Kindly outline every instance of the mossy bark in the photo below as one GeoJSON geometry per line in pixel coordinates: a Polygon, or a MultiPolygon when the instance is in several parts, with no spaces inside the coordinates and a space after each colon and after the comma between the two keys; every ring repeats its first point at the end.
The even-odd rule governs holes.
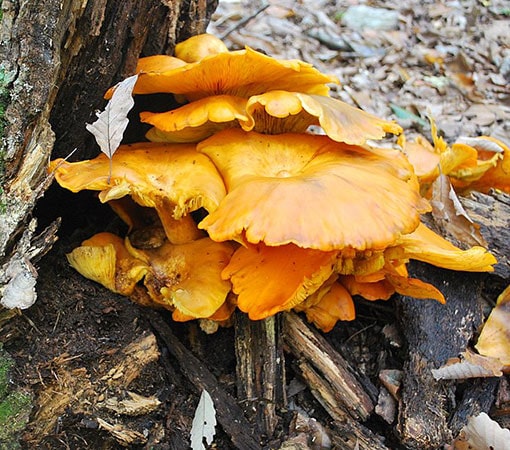
{"type": "Polygon", "coordinates": [[[85,124],[93,119],[94,111],[104,106],[102,97],[106,89],[133,71],[139,56],[160,53],[172,53],[176,42],[204,31],[210,15],[216,6],[217,0],[37,0],[26,2],[15,0],[5,0],[1,3],[2,15],[0,30],[0,72],[3,133],[0,154],[0,179],[2,186],[0,193],[0,300],[14,296],[16,302],[20,297],[22,308],[34,301],[36,273],[32,263],[50,248],[54,241],[55,225],[45,230],[38,229],[34,209],[39,198],[45,194],[51,182],[51,174],[47,174],[47,163],[51,157],[66,156],[75,148],[83,149],[80,158],[87,157],[85,124]]]}

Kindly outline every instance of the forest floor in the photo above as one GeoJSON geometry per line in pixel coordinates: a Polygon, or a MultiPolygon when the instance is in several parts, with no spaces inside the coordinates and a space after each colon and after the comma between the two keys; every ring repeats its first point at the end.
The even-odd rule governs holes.
{"type": "MultiPolygon", "coordinates": [[[[323,449],[330,448],[412,449],[469,448],[453,442],[470,416],[485,412],[506,428],[510,423],[510,390],[507,376],[451,381],[435,381],[429,372],[472,346],[488,314],[510,279],[508,257],[510,198],[500,193],[477,198],[468,210],[482,222],[481,230],[491,250],[501,258],[494,275],[461,274],[416,264],[411,270],[442,289],[448,301],[446,305],[396,296],[387,302],[368,302],[357,298],[357,320],[338,324],[329,334],[317,333],[294,315],[280,315],[275,321],[258,326],[265,340],[273,329],[277,356],[262,355],[261,362],[279,364],[277,384],[282,390],[270,412],[276,423],[267,424],[257,411],[267,407],[266,399],[241,395],[243,379],[239,369],[240,342],[247,333],[257,334],[239,314],[233,326],[206,335],[196,323],[175,323],[163,313],[146,310],[78,275],[68,264],[64,255],[97,231],[121,231],[123,226],[107,207],[91,201],[88,194],[67,194],[52,186],[46,197],[57,196],[58,202],[41,203],[34,213],[46,222],[62,216],[59,240],[51,252],[38,262],[38,302],[26,311],[0,315],[0,340],[9,356],[9,382],[3,387],[4,368],[0,367],[0,398],[20,392],[30,398],[29,406],[19,408],[16,415],[23,426],[12,430],[19,439],[19,448],[62,449],[187,449],[193,420],[202,389],[212,393],[218,420],[213,448],[323,449]],[[328,370],[317,366],[322,360],[358,386],[351,404],[333,390],[328,392],[328,370]],[[291,336],[299,329],[316,343],[317,355],[301,355],[291,336]],[[478,203],[498,202],[498,224],[477,208],[478,203]]],[[[441,134],[449,144],[461,136],[489,135],[510,144],[510,8],[505,0],[432,2],[369,1],[371,9],[359,10],[359,1],[301,1],[255,2],[223,0],[208,27],[232,49],[249,46],[278,58],[303,60],[340,79],[340,86],[333,87],[332,95],[386,119],[395,119],[403,126],[409,139],[421,133],[430,140],[429,116],[434,119],[441,134]]],[[[0,434],[0,449],[17,448],[15,443],[0,434]]]]}

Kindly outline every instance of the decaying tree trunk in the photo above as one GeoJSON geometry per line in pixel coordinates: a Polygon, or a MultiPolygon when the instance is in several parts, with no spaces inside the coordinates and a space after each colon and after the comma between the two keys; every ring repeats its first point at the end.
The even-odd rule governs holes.
{"type": "Polygon", "coordinates": [[[5,126],[0,154],[0,285],[2,302],[8,306],[28,307],[36,300],[35,285],[37,274],[31,262],[50,248],[55,239],[56,224],[43,231],[37,229],[37,219],[33,213],[37,201],[46,192],[51,180],[46,170],[50,156],[66,156],[75,148],[79,149],[80,159],[90,156],[83,147],[87,141],[85,123],[90,122],[96,110],[103,106],[102,96],[107,88],[132,72],[139,56],[172,52],[176,42],[204,31],[210,15],[216,6],[217,0],[37,0],[26,2],[15,0],[4,0],[1,5],[3,13],[1,25],[0,58],[0,87],[10,95],[3,119],[5,126]]]}

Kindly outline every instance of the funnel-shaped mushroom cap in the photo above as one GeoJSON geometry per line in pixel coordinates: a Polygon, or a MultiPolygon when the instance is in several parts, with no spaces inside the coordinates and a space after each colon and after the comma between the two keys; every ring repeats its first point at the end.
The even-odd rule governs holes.
{"type": "Polygon", "coordinates": [[[296,306],[293,310],[305,312],[308,321],[314,323],[315,326],[325,332],[331,331],[335,325],[337,321],[349,321],[355,319],[355,309],[353,300],[349,292],[339,283],[335,281],[336,277],[331,277],[332,282],[328,281],[302,303],[296,306]]]}
{"type": "Polygon", "coordinates": [[[103,154],[92,160],[70,163],[60,159],[51,162],[50,167],[55,173],[55,178],[61,186],[74,192],[86,189],[100,191],[99,198],[103,202],[129,195],[140,205],[156,208],[164,224],[164,214],[171,215],[177,219],[202,207],[209,211],[213,211],[225,194],[225,188],[221,177],[212,163],[205,155],[196,152],[194,145],[140,143],[121,146],[113,156],[111,178],[109,183],[109,162],[107,157],[103,154]]]}
{"type": "MultiPolygon", "coordinates": [[[[232,315],[236,308],[236,302],[230,301],[230,297],[235,297],[235,294],[229,293],[226,299],[218,309],[210,316],[205,319],[212,321],[227,324],[232,315]]],[[[197,319],[193,316],[182,313],[179,309],[175,309],[172,314],[172,319],[177,322],[185,322],[197,319]]]]}
{"type": "Polygon", "coordinates": [[[149,294],[154,301],[168,308],[176,307],[182,314],[199,318],[206,318],[212,316],[224,302],[231,288],[230,282],[221,279],[221,272],[229,262],[233,249],[229,243],[220,243],[214,242],[208,238],[203,238],[186,244],[176,245],[166,243],[157,249],[147,250],[142,250],[129,246],[128,251],[137,258],[143,260],[150,268],[145,278],[144,283],[148,290],[149,294]]]}
{"type": "Polygon", "coordinates": [[[386,121],[336,99],[319,95],[309,95],[297,92],[290,92],[279,90],[272,91],[249,98],[246,108],[250,120],[241,126],[247,131],[275,132],[302,132],[310,125],[320,125],[329,137],[336,141],[354,145],[363,145],[368,139],[382,139],[386,133],[400,134],[403,130],[398,124],[386,121]],[[285,127],[285,122],[273,125],[274,118],[284,119],[289,117],[293,119],[290,126],[285,127]],[[300,122],[295,116],[299,114],[300,122]]]}
{"type": "Polygon", "coordinates": [[[198,142],[225,128],[237,127],[237,121],[247,121],[248,118],[245,111],[246,99],[239,97],[224,95],[220,95],[201,99],[173,110],[161,113],[142,112],[140,116],[142,122],[148,123],[156,127],[148,131],[147,138],[154,142],[198,142]]]}
{"type": "Polygon", "coordinates": [[[199,144],[197,148],[211,158],[224,178],[228,193],[218,208],[199,224],[199,228],[207,230],[212,239],[217,241],[236,240],[275,246],[293,243],[301,247],[328,250],[350,247],[358,250],[381,249],[393,243],[400,234],[410,233],[418,226],[419,216],[428,206],[419,194],[417,181],[407,160],[401,153],[392,150],[380,155],[363,149],[334,142],[325,136],[286,134],[272,136],[232,129],[224,131],[199,144]]]}
{"type": "Polygon", "coordinates": [[[190,63],[185,66],[170,70],[158,72],[141,72],[132,93],[137,94],[170,93],[185,95],[190,101],[210,96],[223,94],[246,97],[263,93],[273,89],[293,90],[301,92],[323,95],[327,95],[329,90],[326,83],[339,83],[335,77],[322,74],[309,64],[296,60],[277,60],[247,47],[245,50],[222,53],[206,57],[198,62],[190,63]]]}
{"type": "Polygon", "coordinates": [[[406,264],[397,260],[395,261],[388,262],[383,270],[385,278],[393,287],[397,293],[403,295],[421,299],[434,299],[443,304],[446,302],[444,296],[437,288],[430,284],[417,279],[409,278],[406,264]]]}
{"type": "Polygon", "coordinates": [[[397,247],[389,248],[385,253],[386,259],[413,259],[421,261],[440,267],[452,270],[474,272],[489,272],[494,270],[492,266],[497,263],[496,258],[485,249],[483,247],[475,246],[467,250],[462,250],[449,242],[428,228],[422,222],[414,232],[400,237],[397,242],[397,247]]]}
{"type": "Polygon", "coordinates": [[[114,234],[104,232],[98,234],[87,240],[67,255],[67,259],[72,267],[85,277],[101,284],[111,291],[125,295],[130,295],[133,291],[136,285],[144,276],[149,268],[144,262],[130,255],[125,247],[122,239],[114,234]]]}
{"type": "Polygon", "coordinates": [[[340,276],[339,280],[344,287],[348,290],[351,295],[359,295],[369,301],[382,300],[387,300],[396,292],[400,294],[422,299],[435,299],[441,303],[445,303],[444,296],[438,289],[431,285],[420,280],[409,278],[405,262],[397,260],[392,261],[388,260],[383,269],[377,271],[371,274],[363,275],[344,275],[340,276]]]}
{"type": "Polygon", "coordinates": [[[248,313],[249,317],[254,320],[262,319],[275,314],[280,311],[288,310],[292,308],[314,292],[331,276],[338,252],[325,252],[308,249],[303,249],[291,244],[278,247],[270,247],[260,244],[255,246],[241,247],[236,250],[230,262],[225,268],[222,273],[223,278],[228,279],[232,282],[233,292],[238,294],[238,306],[241,311],[248,313]]]}
{"type": "Polygon", "coordinates": [[[211,34],[201,34],[192,37],[182,42],[178,43],[175,47],[175,56],[189,63],[196,62],[208,56],[215,55],[215,54],[228,52],[227,46],[217,37],[211,34]]]}

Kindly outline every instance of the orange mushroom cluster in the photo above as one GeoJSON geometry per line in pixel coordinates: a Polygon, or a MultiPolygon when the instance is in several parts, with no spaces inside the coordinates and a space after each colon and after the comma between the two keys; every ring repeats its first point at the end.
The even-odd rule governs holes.
{"type": "MultiPolygon", "coordinates": [[[[121,146],[113,156],[112,169],[105,154],[89,161],[71,163],[58,159],[49,165],[60,185],[74,192],[86,189],[99,191],[99,200],[109,203],[130,228],[125,238],[102,232],[88,240],[68,255],[70,263],[83,275],[142,304],[163,307],[173,311],[174,320],[209,319],[223,324],[237,307],[255,321],[289,309],[301,311],[322,330],[329,331],[338,320],[352,320],[355,316],[353,294],[369,300],[387,299],[395,293],[445,302],[442,294],[431,285],[408,276],[406,265],[411,258],[454,270],[490,271],[496,260],[481,246],[462,251],[420,223],[420,215],[430,210],[420,191],[419,177],[408,158],[419,160],[419,156],[368,144],[389,134],[401,135],[401,126],[378,118],[329,96],[329,85],[337,80],[298,60],[277,60],[249,48],[230,52],[220,40],[209,35],[199,35],[177,45],[174,57],[161,55],[140,59],[134,94],[173,93],[182,106],[166,112],[142,112],[141,121],[152,126],[146,136],[149,142],[121,146]],[[194,220],[193,211],[202,210],[202,220],[194,220]],[[322,132],[312,134],[311,125],[322,132]]],[[[428,168],[422,167],[422,179],[429,182],[428,168]]]]}
{"type": "Polygon", "coordinates": [[[497,189],[510,194],[510,149],[504,142],[489,136],[482,136],[474,138],[459,138],[457,142],[450,146],[438,135],[435,123],[431,120],[431,126],[433,145],[421,136],[417,137],[414,142],[405,142],[405,139],[401,139],[401,144],[407,156],[412,164],[419,179],[423,194],[427,195],[431,184],[441,173],[448,176],[455,189],[460,192],[466,192],[474,190],[486,193],[491,189],[497,189]]]}

